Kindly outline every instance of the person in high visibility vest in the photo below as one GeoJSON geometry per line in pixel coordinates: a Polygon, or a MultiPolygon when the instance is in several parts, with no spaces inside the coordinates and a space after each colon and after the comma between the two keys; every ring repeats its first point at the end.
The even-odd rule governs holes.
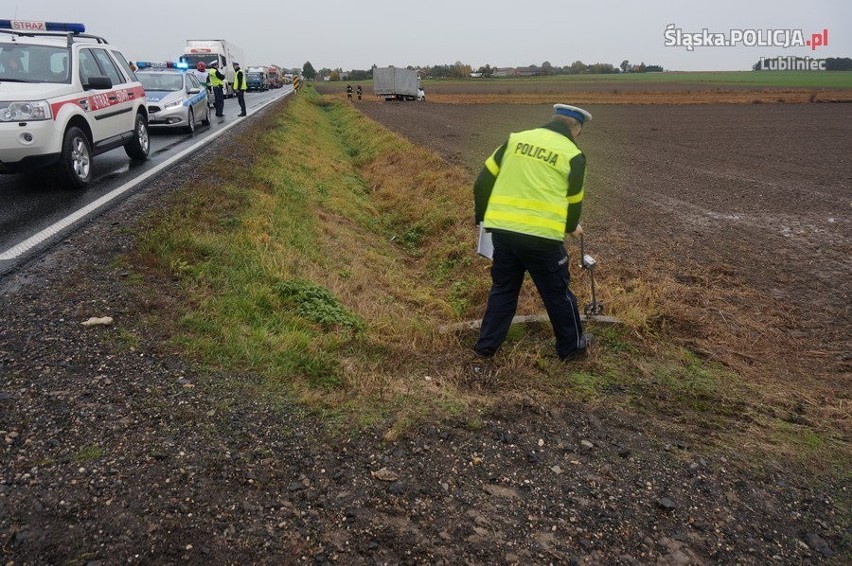
{"type": "Polygon", "coordinates": [[[214,94],[214,101],[215,115],[218,117],[223,117],[224,101],[224,85],[225,75],[219,71],[219,65],[217,61],[213,61],[208,66],[208,80],[214,94]]]}
{"type": "Polygon", "coordinates": [[[247,89],[247,85],[244,71],[240,68],[240,64],[237,62],[232,62],[235,71],[234,86],[234,91],[237,97],[241,112],[237,115],[240,117],[246,116],[246,108],[244,96],[247,89]]]}
{"type": "Polygon", "coordinates": [[[555,334],[557,355],[564,361],[585,353],[593,337],[583,332],[577,300],[570,289],[569,260],[563,241],[566,233],[576,237],[583,233],[580,221],[584,188],[586,158],[576,144],[584,125],[592,119],[591,113],[574,106],[556,103],[551,121],[539,128],[513,133],[487,160],[474,185],[475,219],[492,236],[494,249],[491,273],[492,285],[475,352],[482,357],[493,357],[505,339],[515,313],[525,272],[529,272],[545,305],[555,334]]]}

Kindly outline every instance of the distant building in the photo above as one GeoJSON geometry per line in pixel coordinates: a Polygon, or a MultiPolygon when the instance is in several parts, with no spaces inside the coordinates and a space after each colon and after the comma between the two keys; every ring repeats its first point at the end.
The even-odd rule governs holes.
{"type": "Polygon", "coordinates": [[[515,67],[498,67],[495,68],[492,76],[497,77],[509,77],[515,75],[515,67]]]}
{"type": "Polygon", "coordinates": [[[540,74],[540,68],[533,66],[527,67],[517,67],[515,70],[515,76],[523,77],[524,76],[536,76],[540,74]]]}
{"type": "Polygon", "coordinates": [[[482,73],[478,72],[473,72],[468,75],[472,78],[480,78],[482,77],[482,73]]]}

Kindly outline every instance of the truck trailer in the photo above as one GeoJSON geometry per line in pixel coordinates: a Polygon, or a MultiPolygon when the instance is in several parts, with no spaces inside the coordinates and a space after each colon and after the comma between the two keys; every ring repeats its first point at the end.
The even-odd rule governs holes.
{"type": "Polygon", "coordinates": [[[226,76],[224,90],[226,98],[234,96],[233,85],[235,77],[235,72],[233,68],[233,61],[245,65],[243,51],[232,43],[223,39],[212,39],[210,40],[187,40],[184,52],[180,59],[187,64],[189,68],[195,68],[199,62],[203,62],[208,68],[212,61],[218,62],[220,71],[226,76]]]}
{"type": "Polygon", "coordinates": [[[388,67],[374,67],[373,72],[373,91],[375,95],[383,97],[386,101],[393,100],[425,101],[425,93],[421,87],[417,71],[390,66],[388,67]]]}

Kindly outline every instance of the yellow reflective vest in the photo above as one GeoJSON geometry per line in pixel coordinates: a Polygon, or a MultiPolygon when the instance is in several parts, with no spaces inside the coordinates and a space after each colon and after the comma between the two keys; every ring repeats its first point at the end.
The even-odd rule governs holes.
{"type": "Polygon", "coordinates": [[[568,178],[571,170],[570,161],[581,153],[580,149],[566,136],[545,127],[510,134],[500,165],[496,161],[494,153],[486,162],[486,167],[496,178],[484,216],[483,225],[486,229],[498,229],[560,241],[564,239],[569,205],[582,202],[583,190],[574,195],[568,196],[568,178]]]}
{"type": "Polygon", "coordinates": [[[208,73],[208,79],[211,87],[220,87],[224,85],[224,81],[218,78],[217,73],[217,69],[211,69],[208,73]]]}
{"type": "Polygon", "coordinates": [[[241,69],[236,71],[234,79],[234,91],[247,91],[247,86],[245,72],[241,69]]]}

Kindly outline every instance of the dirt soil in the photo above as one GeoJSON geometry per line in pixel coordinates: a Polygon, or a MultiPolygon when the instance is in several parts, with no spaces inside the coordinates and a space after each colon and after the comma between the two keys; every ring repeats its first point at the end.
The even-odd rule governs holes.
{"type": "MultiPolygon", "coordinates": [[[[448,423],[427,425],[396,443],[383,443],[379,430],[344,439],[323,432],[317,421],[279,400],[246,396],[220,383],[255,377],[204,375],[173,351],[158,328],[144,325],[147,311],[179,305],[180,291],[167,284],[157,296],[140,296],[138,275],[122,263],[142,217],[180,183],[204,172],[201,165],[235,141],[229,136],[209,148],[0,283],[0,547],[4,564],[244,563],[439,564],[580,564],[841,563],[849,559],[848,486],[841,480],[812,478],[781,461],[751,462],[748,450],[707,450],[648,418],[579,405],[547,407],[523,398],[479,419],[479,425],[448,423]],[[113,316],[110,326],[81,326],[91,316],[113,316]]],[[[620,274],[672,265],[694,285],[704,285],[716,267],[724,265],[724,281],[747,282],[766,294],[765,306],[801,314],[792,339],[805,346],[783,360],[793,368],[818,360],[815,377],[848,369],[848,312],[850,164],[846,153],[850,107],[811,106],[804,109],[716,108],[703,115],[684,109],[591,108],[596,117],[583,139],[590,160],[588,233],[598,256],[620,274]]],[[[461,164],[477,162],[511,130],[545,121],[546,109],[481,109],[431,105],[371,105],[370,115],[461,164]]]]}

